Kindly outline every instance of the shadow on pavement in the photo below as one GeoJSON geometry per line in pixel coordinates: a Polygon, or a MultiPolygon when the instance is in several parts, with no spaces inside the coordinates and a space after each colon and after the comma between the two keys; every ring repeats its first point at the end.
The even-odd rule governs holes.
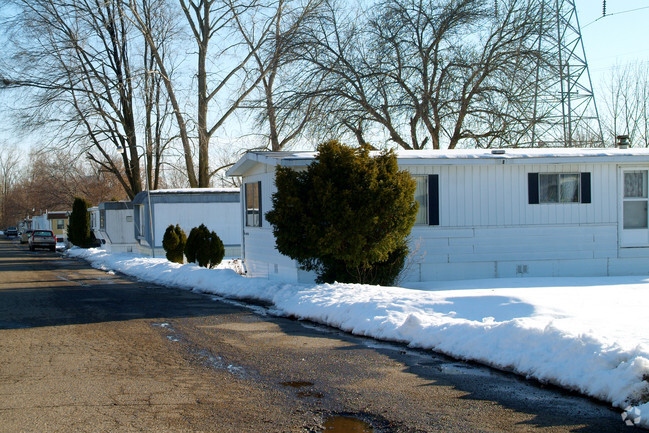
{"type": "MultiPolygon", "coordinates": [[[[132,280],[93,269],[84,261],[66,258],[56,253],[42,252],[30,253],[26,247],[0,240],[0,330],[145,319],[166,319],[231,314],[235,312],[253,313],[245,307],[223,302],[215,302],[214,297],[132,280]]],[[[336,350],[355,351],[376,351],[402,364],[404,371],[424,379],[428,386],[452,387],[463,392],[461,399],[493,402],[503,407],[530,415],[530,420],[521,423],[521,431],[527,431],[525,424],[538,428],[567,427],[559,430],[586,433],[629,431],[616,412],[606,405],[554,387],[548,387],[515,375],[460,361],[428,351],[413,350],[398,344],[384,343],[352,335],[327,327],[279,317],[267,318],[278,325],[286,335],[330,338],[335,337],[351,344],[336,350]]]]}

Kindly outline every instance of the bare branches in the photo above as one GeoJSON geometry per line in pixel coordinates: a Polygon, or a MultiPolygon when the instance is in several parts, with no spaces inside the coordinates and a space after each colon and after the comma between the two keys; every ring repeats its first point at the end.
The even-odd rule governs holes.
{"type": "Polygon", "coordinates": [[[316,98],[324,114],[324,125],[314,125],[326,131],[349,129],[361,143],[368,137],[386,136],[388,140],[406,149],[419,149],[426,146],[454,148],[464,141],[468,145],[483,144],[490,137],[501,136],[501,131],[485,121],[485,116],[506,119],[511,130],[518,128],[504,109],[509,98],[524,98],[525,94],[504,91],[503,84],[522,80],[526,72],[525,66],[535,64],[540,53],[532,47],[538,30],[531,3],[526,0],[498,1],[499,13],[495,14],[493,1],[403,0],[383,0],[361,17],[341,15],[341,9],[330,3],[329,13],[310,34],[309,49],[302,53],[303,76],[319,77],[318,87],[296,91],[292,97],[301,103],[316,98]]]}
{"type": "Polygon", "coordinates": [[[649,74],[644,63],[622,65],[611,71],[609,81],[604,93],[608,96],[604,101],[602,113],[604,133],[606,134],[605,142],[615,143],[617,135],[628,135],[631,145],[635,147],[649,147],[649,121],[647,117],[649,113],[649,74]]]}

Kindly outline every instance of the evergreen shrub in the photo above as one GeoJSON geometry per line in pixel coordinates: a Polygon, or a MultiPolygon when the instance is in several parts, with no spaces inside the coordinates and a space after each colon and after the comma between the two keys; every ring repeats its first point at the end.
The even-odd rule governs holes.
{"type": "Polygon", "coordinates": [[[74,200],[67,230],[67,236],[70,243],[82,248],[90,248],[92,241],[90,226],[90,216],[88,213],[88,209],[89,205],[85,199],[77,197],[74,200]]]}
{"type": "Polygon", "coordinates": [[[223,243],[214,231],[210,231],[203,223],[198,227],[193,227],[187,239],[184,252],[188,262],[197,264],[202,267],[212,268],[218,265],[223,259],[225,252],[223,243]]]}
{"type": "Polygon", "coordinates": [[[162,245],[166,253],[166,256],[169,261],[181,264],[184,263],[184,251],[187,238],[186,234],[178,224],[174,225],[169,225],[164,233],[162,245]]]}
{"type": "Polygon", "coordinates": [[[318,155],[306,170],[296,171],[288,167],[278,167],[276,173],[277,192],[272,195],[273,209],[266,214],[266,219],[272,224],[277,248],[280,252],[296,260],[301,268],[316,272],[318,282],[349,282],[388,285],[392,284],[401,271],[408,253],[407,238],[414,223],[418,206],[414,198],[415,183],[410,173],[398,169],[396,156],[393,151],[383,151],[372,157],[369,147],[352,148],[331,140],[318,146],[318,155]]]}

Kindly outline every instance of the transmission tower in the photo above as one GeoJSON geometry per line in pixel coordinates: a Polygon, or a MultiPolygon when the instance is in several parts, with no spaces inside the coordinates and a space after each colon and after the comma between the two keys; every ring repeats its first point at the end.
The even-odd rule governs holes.
{"type": "Polygon", "coordinates": [[[530,121],[529,140],[528,146],[537,147],[547,146],[558,147],[598,147],[603,146],[602,132],[594,96],[574,0],[532,0],[537,2],[539,22],[539,34],[536,42],[539,52],[550,54],[550,62],[537,65],[535,76],[535,94],[530,121]]]}

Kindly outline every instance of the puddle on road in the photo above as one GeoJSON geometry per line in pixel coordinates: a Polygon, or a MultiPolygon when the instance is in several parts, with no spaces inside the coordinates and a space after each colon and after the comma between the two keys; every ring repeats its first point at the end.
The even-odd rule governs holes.
{"type": "Polygon", "coordinates": [[[300,398],[313,398],[320,399],[324,398],[324,394],[322,392],[311,390],[307,390],[305,391],[301,391],[297,392],[297,396],[300,398]]]}
{"type": "Polygon", "coordinates": [[[370,425],[361,420],[352,417],[342,416],[334,416],[327,419],[323,425],[322,433],[372,433],[374,430],[370,425]]]}

